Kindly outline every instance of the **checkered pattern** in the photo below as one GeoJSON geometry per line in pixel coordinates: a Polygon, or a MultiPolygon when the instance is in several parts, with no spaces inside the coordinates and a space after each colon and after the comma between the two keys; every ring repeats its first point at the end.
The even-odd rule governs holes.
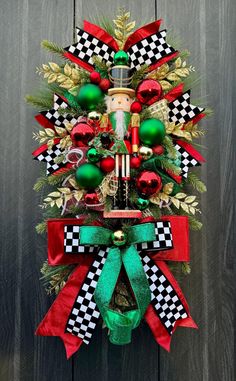
{"type": "Polygon", "coordinates": [[[80,245],[79,234],[80,236],[80,226],[78,225],[65,225],[64,228],[64,250],[65,254],[72,254],[85,253],[89,254],[90,253],[94,253],[98,251],[98,246],[96,245],[80,245]]]}
{"type": "Polygon", "coordinates": [[[86,32],[81,29],[77,28],[77,43],[65,48],[65,50],[81,60],[93,66],[93,61],[92,59],[93,55],[99,56],[103,60],[112,65],[115,51],[109,46],[102,41],[90,34],[86,32]]]}
{"type": "Polygon", "coordinates": [[[146,255],[142,259],[143,267],[150,285],[151,295],[151,302],[153,306],[157,312],[158,316],[170,335],[172,335],[175,324],[177,320],[184,319],[188,317],[186,310],[184,306],[178,296],[176,292],[169,281],[165,276],[157,265],[146,255]]]}
{"type": "Polygon", "coordinates": [[[175,147],[177,151],[181,154],[181,166],[180,164],[181,170],[181,175],[186,178],[188,177],[188,174],[189,168],[197,166],[198,166],[202,165],[182,147],[178,144],[175,144],[175,147]]]}
{"type": "Polygon", "coordinates": [[[204,109],[190,104],[190,89],[172,102],[169,103],[169,121],[171,122],[175,122],[176,124],[181,123],[185,123],[189,121],[201,113],[204,109]]]}
{"type": "Polygon", "coordinates": [[[175,50],[170,45],[166,43],[166,30],[162,31],[151,35],[152,36],[147,37],[133,45],[127,50],[128,55],[129,54],[131,62],[131,68],[136,68],[134,69],[139,70],[142,65],[151,65],[155,63],[162,58],[166,56],[175,52],[175,50]]]}
{"type": "Polygon", "coordinates": [[[169,221],[158,221],[160,222],[156,222],[155,230],[156,240],[152,242],[145,242],[137,244],[136,247],[138,251],[142,251],[144,250],[148,251],[152,251],[170,249],[173,247],[172,234],[171,229],[171,225],[169,221]]]}
{"type": "Polygon", "coordinates": [[[63,115],[57,111],[60,108],[65,109],[69,106],[68,105],[63,98],[56,94],[54,94],[54,106],[51,110],[41,112],[42,115],[46,118],[54,125],[58,127],[65,127],[65,123],[70,123],[74,125],[77,121],[77,119],[70,115],[65,113],[63,115]]]}
{"type": "Polygon", "coordinates": [[[96,326],[100,313],[98,309],[94,300],[94,294],[98,280],[103,268],[104,264],[106,260],[109,248],[105,250],[99,250],[98,254],[91,267],[81,288],[74,304],[67,323],[66,328],[66,332],[70,333],[83,339],[84,343],[88,344],[92,336],[94,330],[96,326]]]}
{"type": "Polygon", "coordinates": [[[60,144],[55,144],[51,149],[47,149],[34,158],[35,159],[42,162],[46,162],[47,164],[47,169],[46,174],[49,175],[53,174],[54,172],[63,167],[64,167],[65,164],[64,163],[60,163],[58,164],[54,162],[55,158],[56,158],[61,155],[62,155],[62,151],[60,147],[60,144]]]}

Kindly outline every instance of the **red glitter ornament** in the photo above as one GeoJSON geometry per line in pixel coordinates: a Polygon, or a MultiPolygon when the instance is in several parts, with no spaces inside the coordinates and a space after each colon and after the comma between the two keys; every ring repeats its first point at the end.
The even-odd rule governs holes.
{"type": "Polygon", "coordinates": [[[90,81],[95,84],[99,84],[101,80],[101,76],[99,72],[95,71],[94,71],[90,73],[90,81]]]}
{"type": "Polygon", "coordinates": [[[161,178],[159,175],[152,171],[142,171],[138,176],[136,180],[136,184],[138,191],[139,194],[144,197],[148,197],[156,193],[161,190],[162,184],[161,178]]]}
{"type": "Polygon", "coordinates": [[[164,147],[160,145],[159,145],[152,147],[153,153],[157,155],[162,155],[164,152],[164,147]]]}
{"type": "Polygon", "coordinates": [[[85,194],[84,199],[85,204],[90,205],[96,205],[100,203],[98,197],[98,196],[96,192],[91,192],[93,193],[89,193],[85,194]]]}
{"type": "Polygon", "coordinates": [[[89,141],[90,141],[93,139],[94,135],[94,131],[92,127],[86,123],[84,122],[78,122],[73,128],[71,134],[71,138],[73,142],[74,145],[80,147],[84,147],[88,145],[89,141]]]}
{"type": "Polygon", "coordinates": [[[145,104],[149,106],[157,101],[161,98],[162,94],[162,88],[160,84],[160,83],[155,80],[151,79],[144,79],[139,85],[136,92],[136,96],[139,101],[143,104],[145,104]]]}
{"type": "Polygon", "coordinates": [[[111,82],[107,79],[105,78],[101,80],[99,84],[100,89],[104,92],[106,92],[111,86],[111,82]]]}
{"type": "Polygon", "coordinates": [[[132,158],[131,156],[130,163],[130,167],[133,168],[139,168],[141,164],[141,159],[142,158],[138,157],[133,156],[132,158]]]}
{"type": "Polygon", "coordinates": [[[140,113],[142,110],[142,106],[140,102],[136,101],[135,101],[131,104],[130,111],[133,113],[140,113]]]}
{"type": "Polygon", "coordinates": [[[101,169],[104,173],[108,173],[114,170],[115,166],[115,162],[114,158],[108,156],[108,157],[101,159],[100,163],[100,167],[101,169]]]}

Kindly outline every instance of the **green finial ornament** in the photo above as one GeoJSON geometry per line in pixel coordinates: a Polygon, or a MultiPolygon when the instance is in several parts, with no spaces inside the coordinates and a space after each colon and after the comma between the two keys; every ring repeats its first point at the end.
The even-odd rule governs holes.
{"type": "Polygon", "coordinates": [[[116,53],[115,52],[114,59],[114,64],[117,65],[128,65],[129,60],[129,56],[128,55],[125,51],[121,50],[116,53]]]}

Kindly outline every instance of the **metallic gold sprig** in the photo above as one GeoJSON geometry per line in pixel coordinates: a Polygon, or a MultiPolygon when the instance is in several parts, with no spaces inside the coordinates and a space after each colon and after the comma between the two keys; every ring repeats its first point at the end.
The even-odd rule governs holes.
{"type": "Polygon", "coordinates": [[[115,20],[113,20],[114,23],[116,28],[115,31],[115,38],[117,42],[120,49],[123,49],[125,43],[128,37],[131,33],[135,27],[135,21],[129,21],[130,19],[130,12],[126,12],[126,10],[122,8],[121,7],[120,12],[115,20]]]}

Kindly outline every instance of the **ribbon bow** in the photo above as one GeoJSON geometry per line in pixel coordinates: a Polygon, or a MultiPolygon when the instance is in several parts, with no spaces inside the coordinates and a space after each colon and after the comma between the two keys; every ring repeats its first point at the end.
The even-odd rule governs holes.
{"type": "Polygon", "coordinates": [[[94,298],[106,325],[110,331],[110,341],[115,344],[126,344],[130,342],[131,336],[131,330],[138,326],[151,300],[151,294],[148,282],[143,267],[142,263],[135,245],[139,243],[153,241],[155,240],[155,225],[152,223],[144,223],[146,224],[130,226],[127,230],[127,239],[124,247],[118,247],[113,244],[112,237],[112,231],[102,227],[84,226],[80,228],[80,244],[85,245],[104,245],[109,247],[108,254],[96,287],[94,298]],[[120,272],[123,263],[125,269],[137,303],[137,309],[123,313],[116,312],[109,307],[112,297],[120,272]]]}
{"type": "Polygon", "coordinates": [[[156,222],[148,222],[128,227],[126,241],[123,246],[116,246],[112,237],[112,231],[100,226],[83,226],[83,219],[52,219],[48,221],[48,261],[50,265],[69,264],[80,264],[75,269],[50,309],[39,326],[36,333],[45,336],[57,336],[61,337],[65,345],[68,357],[78,350],[82,343],[88,344],[92,336],[100,315],[100,312],[110,332],[110,342],[117,344],[124,344],[130,342],[132,329],[138,326],[143,315],[149,325],[157,342],[169,351],[172,334],[178,326],[197,327],[190,315],[187,303],[176,281],[163,260],[189,261],[188,238],[188,221],[186,217],[174,216],[167,216],[156,222]],[[136,300],[136,308],[123,314],[110,309],[110,303],[122,264],[125,269],[136,300]]]}

